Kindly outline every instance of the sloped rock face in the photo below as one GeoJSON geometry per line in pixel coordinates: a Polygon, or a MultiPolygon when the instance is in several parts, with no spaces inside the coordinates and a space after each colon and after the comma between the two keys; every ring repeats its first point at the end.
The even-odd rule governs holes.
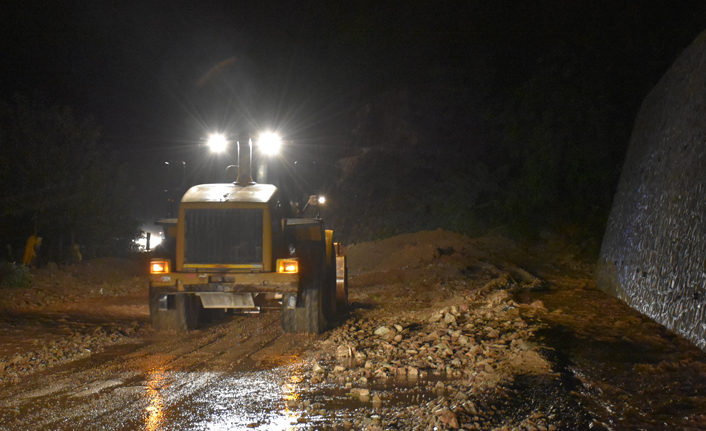
{"type": "Polygon", "coordinates": [[[602,245],[596,276],[600,288],[626,301],[629,305],[689,339],[706,351],[706,216],[706,31],[686,49],[644,101],[636,120],[628,151],[602,245]]]}

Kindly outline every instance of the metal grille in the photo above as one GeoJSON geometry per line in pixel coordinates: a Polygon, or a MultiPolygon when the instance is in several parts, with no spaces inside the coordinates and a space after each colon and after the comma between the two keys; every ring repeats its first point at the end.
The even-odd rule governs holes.
{"type": "Polygon", "coordinates": [[[251,264],[262,263],[263,210],[259,209],[192,209],[185,212],[185,263],[200,264],[251,264]]]}

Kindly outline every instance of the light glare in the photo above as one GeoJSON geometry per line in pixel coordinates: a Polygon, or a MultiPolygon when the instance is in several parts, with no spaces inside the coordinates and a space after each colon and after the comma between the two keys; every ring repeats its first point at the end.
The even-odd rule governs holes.
{"type": "Polygon", "coordinates": [[[261,152],[266,155],[273,156],[278,154],[280,150],[281,146],[281,137],[277,134],[273,132],[265,132],[260,135],[258,141],[258,146],[261,152]]]}
{"type": "Polygon", "coordinates": [[[226,138],[223,134],[210,134],[208,139],[207,144],[211,151],[211,152],[218,153],[224,152],[228,146],[228,142],[226,138]]]}
{"type": "MultiPolygon", "coordinates": [[[[153,249],[160,245],[163,239],[161,236],[161,233],[156,233],[152,232],[150,236],[150,249],[153,249]]],[[[147,238],[145,234],[139,238],[135,239],[134,241],[137,246],[139,251],[147,251],[147,238]]]]}

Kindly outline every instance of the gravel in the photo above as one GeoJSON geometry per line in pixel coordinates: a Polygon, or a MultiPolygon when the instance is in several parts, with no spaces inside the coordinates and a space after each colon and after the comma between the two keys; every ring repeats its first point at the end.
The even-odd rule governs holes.
{"type": "Polygon", "coordinates": [[[555,407],[548,406],[542,411],[528,410],[526,400],[522,401],[516,388],[516,377],[528,375],[542,376],[547,382],[558,381],[558,375],[552,372],[550,363],[539,353],[540,347],[531,340],[538,326],[522,317],[521,309],[537,313],[544,311],[540,304],[520,305],[513,300],[510,292],[499,282],[496,289],[467,290],[462,298],[461,305],[448,306],[425,312],[401,312],[375,317],[355,316],[316,341],[308,368],[298,386],[308,403],[298,405],[308,425],[313,429],[350,430],[382,430],[391,429],[432,430],[436,429],[551,430],[561,429],[562,417],[555,407]],[[338,398],[331,394],[342,393],[338,398]]]}
{"type": "Polygon", "coordinates": [[[65,329],[66,335],[50,342],[35,350],[31,350],[0,358],[0,385],[8,383],[17,383],[19,379],[32,373],[80,359],[88,357],[103,350],[107,347],[127,342],[133,337],[143,335],[147,329],[140,323],[135,321],[128,324],[97,325],[81,323],[70,324],[66,322],[65,329]]]}

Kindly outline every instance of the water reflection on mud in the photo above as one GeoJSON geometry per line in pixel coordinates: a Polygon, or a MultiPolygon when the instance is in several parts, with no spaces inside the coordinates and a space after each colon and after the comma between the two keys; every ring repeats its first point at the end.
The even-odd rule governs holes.
{"type": "Polygon", "coordinates": [[[223,372],[190,372],[155,370],[147,376],[145,395],[148,399],[144,413],[144,429],[149,431],[162,430],[230,430],[244,429],[267,430],[293,430],[298,428],[299,413],[292,406],[298,406],[301,396],[298,385],[303,376],[293,367],[283,367],[263,371],[227,373],[223,372]]]}
{"type": "Polygon", "coordinates": [[[163,369],[150,373],[147,379],[146,391],[145,393],[148,399],[148,407],[146,408],[147,416],[145,425],[147,431],[157,431],[162,425],[163,420],[164,402],[162,396],[161,391],[165,378],[163,369]]]}

